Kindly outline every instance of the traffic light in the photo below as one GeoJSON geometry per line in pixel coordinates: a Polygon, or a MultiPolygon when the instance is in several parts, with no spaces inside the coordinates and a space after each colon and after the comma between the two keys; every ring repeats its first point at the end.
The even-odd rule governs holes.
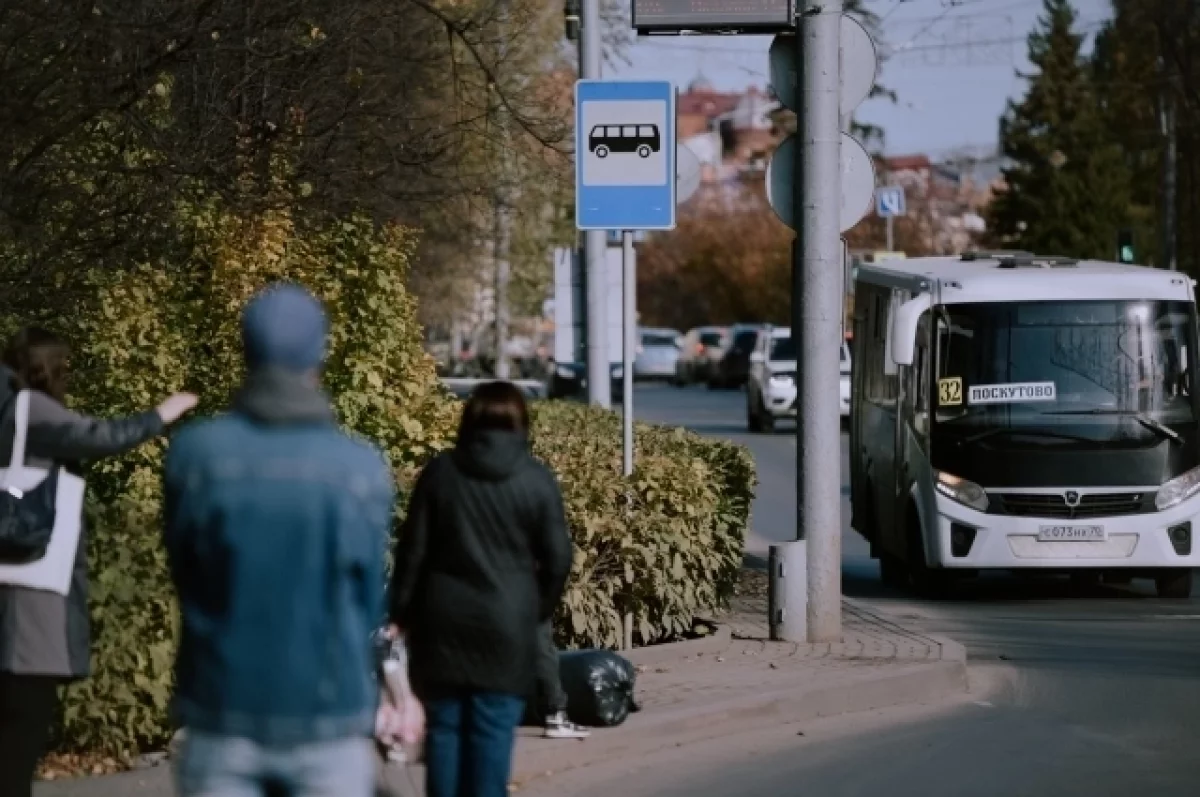
{"type": "Polygon", "coordinates": [[[1134,263],[1135,259],[1134,248],[1134,239],[1132,230],[1126,229],[1118,230],[1117,243],[1118,261],[1121,263],[1130,264],[1134,263]]]}

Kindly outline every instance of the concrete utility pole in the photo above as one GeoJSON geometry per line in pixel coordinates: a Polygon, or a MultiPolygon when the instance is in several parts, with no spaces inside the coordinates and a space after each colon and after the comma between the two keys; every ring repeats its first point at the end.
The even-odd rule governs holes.
{"type": "MultiPolygon", "coordinates": [[[[607,243],[604,231],[588,231],[584,233],[585,242],[583,263],[585,268],[586,294],[587,379],[589,403],[606,408],[611,408],[611,383],[608,345],[608,310],[606,270],[607,264],[607,243]]],[[[597,79],[601,77],[602,43],[599,0],[581,0],[580,63],[580,77],[584,79],[597,79]]]]}
{"type": "MultiPolygon", "coordinates": [[[[494,225],[493,248],[495,320],[495,352],[494,377],[505,380],[510,379],[510,366],[507,350],[509,335],[510,311],[508,297],[508,289],[511,275],[510,252],[512,218],[510,204],[510,184],[508,122],[500,86],[495,86],[495,122],[497,126],[496,163],[498,168],[494,200],[494,225]]],[[[506,0],[501,0],[499,7],[497,61],[502,64],[507,54],[508,20],[509,8],[506,0]]]]}
{"type": "Polygon", "coordinates": [[[797,539],[804,542],[807,559],[807,637],[811,643],[841,641],[841,512],[840,467],[830,466],[841,461],[839,390],[843,296],[840,230],[841,183],[841,38],[842,0],[802,0],[798,4],[797,102],[800,155],[795,161],[794,202],[799,222],[793,252],[793,333],[797,342],[798,423],[797,428],[797,539]]]}
{"type": "Polygon", "coordinates": [[[1161,132],[1164,140],[1161,181],[1162,224],[1159,260],[1162,266],[1171,270],[1177,270],[1177,159],[1177,135],[1172,81],[1165,60],[1160,56],[1159,63],[1162,86],[1160,91],[1159,112],[1161,132]]]}

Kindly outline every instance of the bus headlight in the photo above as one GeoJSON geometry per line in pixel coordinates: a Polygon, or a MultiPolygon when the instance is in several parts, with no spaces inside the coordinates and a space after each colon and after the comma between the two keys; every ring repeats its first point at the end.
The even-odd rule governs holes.
{"type": "Polygon", "coordinates": [[[1159,488],[1155,500],[1156,508],[1161,511],[1171,508],[1188,499],[1200,492],[1200,466],[1184,473],[1166,482],[1159,488]]]}
{"type": "Polygon", "coordinates": [[[966,506],[981,512],[987,511],[988,505],[988,499],[985,491],[979,485],[948,473],[938,471],[936,474],[937,478],[936,489],[943,495],[966,506]]]}

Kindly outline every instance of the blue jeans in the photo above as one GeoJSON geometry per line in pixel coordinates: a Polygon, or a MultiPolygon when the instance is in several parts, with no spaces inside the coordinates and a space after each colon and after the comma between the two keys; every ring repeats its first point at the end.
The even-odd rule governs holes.
{"type": "Polygon", "coordinates": [[[254,742],[240,738],[196,733],[188,731],[175,769],[179,797],[264,797],[269,794],[284,797],[373,797],[376,783],[377,761],[372,742],[365,738],[353,738],[278,749],[266,748],[254,742]]]}
{"type": "Polygon", "coordinates": [[[516,729],[524,711],[524,699],[510,694],[462,690],[429,696],[425,703],[427,729],[425,753],[426,763],[426,797],[507,797],[516,729]]]}

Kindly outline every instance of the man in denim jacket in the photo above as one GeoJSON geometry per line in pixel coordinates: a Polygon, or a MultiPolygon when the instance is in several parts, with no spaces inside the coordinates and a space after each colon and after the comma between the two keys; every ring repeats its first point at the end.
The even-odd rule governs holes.
{"type": "Polygon", "coordinates": [[[299,287],[279,284],[253,298],[243,317],[243,338],[248,374],[228,413],[184,428],[172,441],[166,464],[166,547],[182,610],[183,632],[176,667],[175,717],[186,733],[176,772],[182,797],[247,797],[268,793],[324,797],[369,797],[375,782],[374,750],[370,741],[377,702],[369,635],[378,624],[383,607],[384,559],[395,495],[391,473],[379,451],[340,432],[318,378],[325,351],[327,322],[320,304],[299,287]]]}

